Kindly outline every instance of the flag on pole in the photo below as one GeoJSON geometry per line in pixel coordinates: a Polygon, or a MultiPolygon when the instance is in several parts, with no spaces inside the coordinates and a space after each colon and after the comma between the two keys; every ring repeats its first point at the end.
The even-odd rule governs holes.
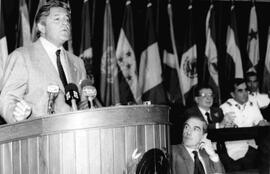
{"type": "Polygon", "coordinates": [[[90,7],[89,0],[84,0],[83,4],[82,13],[82,24],[81,28],[82,28],[81,36],[80,53],[80,57],[82,57],[84,59],[91,59],[93,55],[92,53],[91,40],[91,32],[90,15],[90,7]]]}
{"type": "Polygon", "coordinates": [[[249,58],[247,65],[247,72],[252,71],[258,72],[256,68],[259,61],[259,40],[258,33],[257,20],[256,9],[254,3],[250,11],[250,17],[248,34],[247,45],[247,50],[249,58]]]}
{"type": "Polygon", "coordinates": [[[171,3],[168,3],[167,11],[168,13],[168,29],[166,33],[169,35],[163,38],[167,40],[163,54],[163,63],[164,69],[163,67],[164,73],[163,71],[164,77],[164,86],[166,90],[168,99],[172,103],[179,103],[177,102],[183,103],[181,90],[180,83],[180,69],[177,51],[176,48],[174,32],[173,20],[172,7],[171,3]]]}
{"type": "Polygon", "coordinates": [[[101,81],[100,88],[101,102],[102,102],[104,106],[108,106],[112,105],[119,104],[120,101],[119,96],[118,72],[117,62],[116,58],[115,49],[114,38],[112,24],[112,20],[110,4],[109,0],[106,0],[105,12],[104,17],[104,22],[103,43],[103,54],[101,60],[101,81]]]}
{"type": "Polygon", "coordinates": [[[2,7],[2,1],[0,1],[0,81],[1,79],[0,84],[0,88],[2,85],[2,79],[1,81],[3,74],[3,70],[5,65],[7,61],[8,55],[7,42],[5,34],[5,30],[4,19],[2,7]]]}
{"type": "Polygon", "coordinates": [[[41,7],[42,6],[46,4],[48,2],[45,0],[39,0],[39,2],[35,16],[34,21],[31,32],[31,37],[33,42],[37,40],[38,38],[37,33],[38,31],[36,21],[35,21],[37,13],[41,7]]]}
{"type": "Polygon", "coordinates": [[[213,4],[211,4],[208,11],[206,19],[206,45],[205,49],[206,63],[207,66],[204,67],[204,71],[207,71],[207,68],[210,76],[209,75],[208,83],[213,89],[213,91],[216,97],[215,98],[217,102],[217,104],[221,104],[220,95],[219,83],[218,66],[218,57],[217,50],[215,42],[216,42],[216,36],[215,31],[216,33],[215,26],[215,12],[213,4]]]}
{"type": "Polygon", "coordinates": [[[227,38],[226,43],[227,47],[226,52],[227,52],[227,56],[226,60],[227,62],[226,66],[228,67],[228,73],[226,73],[228,76],[232,74],[234,76],[228,78],[243,78],[243,71],[241,55],[239,47],[238,36],[237,32],[236,19],[234,5],[232,5],[231,8],[231,20],[229,25],[227,29],[227,38]]]}
{"type": "Polygon", "coordinates": [[[20,0],[19,9],[19,15],[18,30],[16,40],[16,47],[18,47],[28,45],[31,43],[31,33],[30,29],[29,14],[28,8],[26,3],[25,0],[20,0]]]}
{"type": "Polygon", "coordinates": [[[116,51],[117,62],[119,67],[120,67],[119,83],[120,91],[121,91],[120,95],[120,99],[121,103],[135,102],[140,103],[139,85],[138,81],[137,68],[135,55],[134,50],[134,32],[133,19],[131,1],[127,0],[126,3],[123,20],[122,26],[120,32],[119,38],[116,51]]]}
{"type": "Polygon", "coordinates": [[[84,0],[82,10],[82,15],[81,20],[82,24],[81,28],[82,30],[81,35],[80,52],[80,56],[84,61],[86,71],[89,76],[91,76],[93,72],[92,71],[93,67],[92,66],[92,61],[93,55],[91,41],[91,25],[90,21],[91,17],[90,12],[90,4],[89,0],[84,0]]]}
{"type": "Polygon", "coordinates": [[[269,93],[270,89],[270,28],[269,26],[268,33],[268,37],[267,48],[265,60],[264,75],[263,77],[262,92],[269,93]]]}
{"type": "Polygon", "coordinates": [[[189,104],[193,99],[193,88],[197,85],[198,81],[197,64],[197,46],[193,35],[195,34],[194,31],[192,9],[192,5],[191,3],[188,7],[188,11],[189,15],[188,19],[187,32],[185,40],[183,53],[182,55],[180,67],[181,83],[181,88],[182,94],[184,101],[184,105],[189,104]]]}
{"type": "Polygon", "coordinates": [[[166,98],[165,93],[162,82],[162,76],[161,63],[158,46],[157,40],[155,35],[155,31],[154,27],[153,18],[152,6],[151,2],[148,2],[147,7],[146,15],[145,34],[144,36],[146,43],[145,43],[143,52],[141,54],[139,72],[139,84],[142,96],[142,101],[151,101],[152,104],[162,104],[166,103],[166,98]]]}

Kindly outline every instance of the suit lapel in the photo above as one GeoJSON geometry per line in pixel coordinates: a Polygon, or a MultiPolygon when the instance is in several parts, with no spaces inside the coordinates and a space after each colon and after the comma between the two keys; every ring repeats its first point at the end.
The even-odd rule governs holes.
{"type": "Polygon", "coordinates": [[[194,107],[196,108],[196,112],[201,116],[204,118],[204,117],[200,110],[198,106],[194,107]]]}
{"type": "Polygon", "coordinates": [[[66,74],[68,76],[67,78],[69,79],[69,83],[76,83],[74,84],[78,83],[76,81],[77,78],[78,80],[77,75],[78,67],[77,69],[76,65],[71,58],[69,54],[65,51],[64,53],[66,58],[67,67],[68,71],[66,74]]]}
{"type": "Polygon", "coordinates": [[[193,174],[194,172],[194,162],[190,155],[186,149],[181,143],[179,146],[181,153],[182,155],[183,153],[183,158],[186,164],[187,169],[189,174],[193,174]]]}

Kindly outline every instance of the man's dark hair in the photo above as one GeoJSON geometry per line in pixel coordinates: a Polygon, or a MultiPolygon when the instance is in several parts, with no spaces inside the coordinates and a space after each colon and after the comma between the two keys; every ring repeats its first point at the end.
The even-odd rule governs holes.
{"type": "Polygon", "coordinates": [[[238,85],[239,86],[241,84],[246,83],[246,80],[242,78],[235,78],[231,86],[231,87],[230,91],[233,92],[234,92],[234,91],[238,85]]]}
{"type": "Polygon", "coordinates": [[[203,122],[203,133],[207,133],[207,126],[208,128],[206,120],[201,116],[199,115],[190,115],[185,118],[184,124],[185,126],[185,124],[188,120],[193,118],[196,119],[197,119],[203,122]]]}
{"type": "Polygon", "coordinates": [[[253,71],[249,71],[251,72],[247,72],[245,76],[246,80],[248,80],[248,77],[256,76],[257,78],[257,73],[253,71]]]}
{"type": "Polygon", "coordinates": [[[143,157],[142,158],[139,162],[136,169],[136,174],[169,174],[169,161],[166,155],[162,150],[155,148],[153,148],[144,153],[143,157]]]}
{"type": "MultiPolygon", "coordinates": [[[[71,11],[68,5],[64,2],[57,0],[51,0],[49,1],[45,4],[46,5],[41,6],[36,15],[35,18],[36,25],[42,20],[42,18],[49,16],[50,12],[50,9],[56,7],[64,8],[67,11],[69,19],[71,19],[71,11]]],[[[36,35],[34,40],[40,37],[40,32],[36,26],[36,34],[36,35]]]]}
{"type": "Polygon", "coordinates": [[[200,96],[200,91],[203,89],[211,89],[213,93],[213,89],[210,85],[206,84],[203,84],[205,85],[199,85],[195,87],[194,92],[194,97],[196,97],[200,96]]]}

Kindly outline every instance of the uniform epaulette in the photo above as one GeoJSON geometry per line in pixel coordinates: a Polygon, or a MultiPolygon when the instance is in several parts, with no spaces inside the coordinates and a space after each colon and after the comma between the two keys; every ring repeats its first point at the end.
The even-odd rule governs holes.
{"type": "Polygon", "coordinates": [[[225,102],[230,106],[233,106],[231,105],[233,104],[228,101],[225,102]]]}

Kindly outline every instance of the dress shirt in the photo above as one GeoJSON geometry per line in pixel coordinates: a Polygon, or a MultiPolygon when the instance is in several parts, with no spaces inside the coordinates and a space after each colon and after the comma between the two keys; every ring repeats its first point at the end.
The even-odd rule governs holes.
{"type": "MultiPolygon", "coordinates": [[[[260,120],[264,120],[263,119],[262,115],[258,107],[258,105],[250,101],[249,101],[242,105],[237,102],[233,99],[228,99],[225,103],[220,106],[220,107],[223,111],[224,115],[225,114],[229,112],[234,112],[235,116],[234,123],[239,127],[250,127],[254,126],[258,124],[260,120]]],[[[257,148],[257,146],[253,138],[250,140],[228,141],[226,142],[225,143],[227,150],[228,155],[233,159],[236,160],[241,158],[244,157],[248,150],[249,146],[251,146],[255,148],[257,148]]]]}
{"type": "Polygon", "coordinates": [[[63,47],[58,48],[53,44],[44,38],[42,37],[40,37],[41,44],[42,44],[50,59],[53,65],[57,71],[59,74],[59,72],[56,61],[56,51],[60,49],[61,50],[60,55],[61,63],[65,73],[66,79],[67,77],[67,82],[69,82],[70,81],[67,72],[69,72],[68,65],[67,67],[67,62],[65,54],[65,51],[63,47]]]}
{"type": "Polygon", "coordinates": [[[208,110],[206,110],[200,107],[198,107],[204,118],[207,123],[208,124],[209,124],[208,121],[206,114],[207,112],[211,115],[210,109],[208,110]]]}

